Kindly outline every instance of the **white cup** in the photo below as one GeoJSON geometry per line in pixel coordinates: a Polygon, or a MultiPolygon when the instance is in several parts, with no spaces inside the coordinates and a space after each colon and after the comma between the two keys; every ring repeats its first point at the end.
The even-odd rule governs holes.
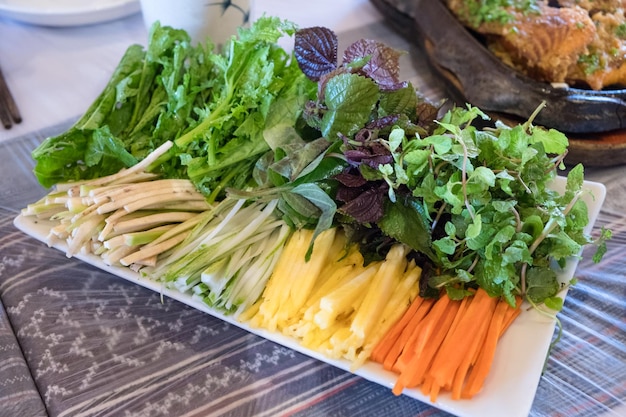
{"type": "Polygon", "coordinates": [[[216,46],[220,47],[231,37],[237,34],[237,28],[249,25],[251,0],[141,0],[141,6],[144,21],[148,31],[155,21],[159,21],[162,26],[170,26],[177,29],[184,29],[190,36],[193,43],[205,43],[208,37],[216,46]]]}

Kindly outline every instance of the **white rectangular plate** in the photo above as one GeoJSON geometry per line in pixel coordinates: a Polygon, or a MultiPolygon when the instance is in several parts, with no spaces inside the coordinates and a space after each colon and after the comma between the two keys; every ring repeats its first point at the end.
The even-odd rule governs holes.
{"type": "MultiPolygon", "coordinates": [[[[406,395],[460,417],[525,417],[529,414],[554,331],[555,321],[547,318],[534,311],[524,311],[503,336],[499,344],[491,371],[482,392],[470,400],[452,400],[448,394],[440,394],[437,403],[433,403],[417,389],[410,389],[403,391],[406,395]]],[[[160,283],[144,278],[127,268],[106,266],[98,256],[81,254],[77,258],[100,269],[169,297],[264,338],[344,370],[350,372],[350,362],[343,360],[332,360],[321,354],[303,347],[294,339],[278,333],[249,327],[233,318],[213,309],[185,294],[164,288],[160,283]]],[[[589,234],[597,218],[606,194],[606,190],[603,184],[587,181],[583,184],[585,192],[583,198],[589,208],[589,223],[586,230],[589,234]]],[[[378,364],[369,362],[353,373],[390,389],[394,386],[396,378],[395,374],[385,370],[378,364]]],[[[20,215],[14,221],[15,226],[25,233],[45,243],[51,223],[39,220],[34,217],[24,217],[20,215]]],[[[578,263],[578,258],[570,259],[565,268],[557,273],[561,282],[568,282],[573,276],[578,263]]],[[[561,193],[565,186],[565,180],[560,176],[552,186],[561,193]]],[[[65,247],[60,243],[55,248],[65,252],[65,247]]]]}

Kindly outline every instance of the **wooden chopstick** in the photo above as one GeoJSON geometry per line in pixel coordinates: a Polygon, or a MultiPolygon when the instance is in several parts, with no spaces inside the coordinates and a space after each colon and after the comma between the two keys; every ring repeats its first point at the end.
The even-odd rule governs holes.
{"type": "Polygon", "coordinates": [[[4,127],[8,129],[14,124],[20,123],[22,119],[21,115],[2,73],[0,68],[0,119],[4,127]]]}

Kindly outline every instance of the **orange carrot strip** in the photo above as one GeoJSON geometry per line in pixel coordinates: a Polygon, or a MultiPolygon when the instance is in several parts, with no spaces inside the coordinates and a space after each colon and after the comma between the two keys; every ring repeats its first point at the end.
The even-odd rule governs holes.
{"type": "Polygon", "coordinates": [[[434,379],[429,375],[428,375],[422,384],[420,388],[422,393],[426,396],[429,396],[432,390],[433,386],[434,379]]]}
{"type": "Polygon", "coordinates": [[[405,387],[415,387],[422,383],[422,375],[418,375],[415,371],[421,362],[421,355],[425,345],[429,343],[434,342],[433,335],[437,330],[442,321],[445,317],[450,303],[449,297],[445,294],[437,300],[432,308],[422,322],[418,330],[411,338],[405,347],[397,361],[400,374],[398,377],[402,382],[405,387]]]}
{"type": "Polygon", "coordinates": [[[444,294],[436,301],[426,317],[423,320],[425,324],[421,331],[413,340],[414,343],[411,350],[406,350],[402,353],[414,356],[419,356],[423,350],[425,346],[429,341],[436,330],[436,327],[445,316],[451,301],[447,294],[444,294]]]}
{"type": "Polygon", "coordinates": [[[407,388],[417,387],[422,381],[417,379],[413,371],[419,362],[419,351],[425,342],[429,340],[441,318],[445,313],[451,299],[445,294],[435,301],[433,306],[428,312],[421,322],[417,325],[403,349],[395,364],[394,368],[398,374],[397,381],[398,387],[407,388]]]}
{"type": "Polygon", "coordinates": [[[440,391],[442,387],[436,384],[431,375],[427,375],[424,381],[420,387],[420,389],[423,395],[428,396],[431,402],[436,402],[440,391]]]}
{"type": "Polygon", "coordinates": [[[470,348],[461,361],[454,376],[454,379],[452,385],[452,399],[461,399],[462,389],[467,377],[468,372],[473,363],[477,360],[480,352],[480,348],[483,346],[485,337],[487,333],[491,319],[497,303],[497,299],[494,298],[483,302],[491,307],[484,315],[481,315],[481,321],[479,329],[469,342],[470,348]]]}
{"type": "Polygon", "coordinates": [[[463,316],[467,307],[468,307],[469,302],[472,298],[473,297],[466,296],[461,300],[461,304],[453,322],[450,328],[450,332],[446,336],[447,339],[451,333],[456,331],[459,322],[463,316]]]}
{"type": "Polygon", "coordinates": [[[505,318],[502,329],[501,334],[502,335],[520,314],[521,310],[522,298],[518,296],[516,299],[516,307],[508,309],[505,318]]]}
{"type": "Polygon", "coordinates": [[[470,352],[472,346],[471,342],[477,334],[480,329],[481,325],[485,321],[485,317],[489,317],[489,312],[495,304],[494,300],[483,290],[479,289],[472,298],[463,316],[458,323],[456,330],[442,345],[433,361],[431,368],[431,373],[439,385],[445,386],[453,380],[462,361],[470,355],[473,356],[474,351],[470,352]]]}
{"type": "Polygon", "coordinates": [[[441,388],[438,384],[434,383],[434,379],[431,388],[429,398],[432,403],[434,403],[436,402],[441,388]]]}
{"type": "Polygon", "coordinates": [[[407,339],[400,348],[394,349],[393,353],[396,359],[393,362],[391,357],[386,358],[384,365],[385,369],[390,369],[402,376],[403,371],[408,367],[411,356],[408,351],[412,351],[416,341],[427,323],[428,315],[426,315],[412,330],[411,334],[409,334],[407,339]],[[391,365],[391,369],[386,367],[391,365]]]}
{"type": "Polygon", "coordinates": [[[397,360],[408,343],[410,339],[419,333],[418,328],[423,319],[429,312],[435,302],[435,299],[429,298],[424,300],[419,306],[415,314],[407,325],[403,330],[396,343],[392,347],[383,361],[383,367],[388,370],[393,370],[397,372],[399,371],[396,365],[397,360]]]}
{"type": "MultiPolygon", "coordinates": [[[[447,339],[450,338],[453,333],[457,330],[459,321],[463,318],[469,304],[473,297],[464,297],[461,302],[461,304],[457,312],[453,322],[444,340],[441,344],[447,343],[447,339]]],[[[452,386],[452,380],[450,380],[448,384],[442,386],[442,389],[447,391],[451,390],[452,386]]],[[[435,351],[435,355],[437,354],[435,351]]]]}
{"type": "Polygon", "coordinates": [[[397,342],[403,330],[411,320],[422,303],[424,298],[417,296],[410,305],[403,315],[386,333],[377,344],[370,354],[370,359],[381,364],[392,348],[397,342]]]}
{"type": "Polygon", "coordinates": [[[461,301],[450,300],[441,318],[435,324],[433,320],[434,329],[429,335],[424,328],[421,335],[416,342],[413,356],[405,372],[410,373],[410,378],[407,384],[408,387],[416,386],[422,382],[437,352],[450,329],[452,324],[457,316],[458,311],[461,305],[461,301]]]}
{"type": "Polygon", "coordinates": [[[393,388],[392,389],[392,393],[397,396],[400,396],[405,388],[399,378],[397,378],[393,388]]]}
{"type": "Polygon", "coordinates": [[[479,289],[475,294],[460,301],[451,301],[445,294],[436,301],[432,299],[422,299],[418,304],[414,301],[401,318],[375,348],[377,355],[371,354],[372,359],[381,362],[386,369],[391,369],[399,374],[392,391],[396,395],[400,395],[405,388],[420,387],[421,392],[435,402],[442,390],[451,391],[452,399],[470,398],[480,392],[491,368],[499,339],[510,325],[521,312],[521,298],[516,298],[516,307],[512,307],[503,300],[490,297],[485,290],[479,289]]]}
{"type": "Polygon", "coordinates": [[[479,349],[479,353],[476,362],[468,373],[468,377],[461,393],[461,398],[471,398],[481,390],[492,364],[498,342],[508,310],[512,309],[506,301],[500,300],[497,305],[491,319],[484,341],[479,349]]]}
{"type": "MultiPolygon", "coordinates": [[[[396,362],[396,367],[400,372],[400,377],[411,381],[411,362],[415,356],[419,356],[424,345],[428,342],[441,318],[445,313],[450,301],[448,296],[444,294],[434,302],[434,304],[410,337],[396,362]]],[[[414,382],[408,386],[414,386],[418,385],[414,382]]]]}

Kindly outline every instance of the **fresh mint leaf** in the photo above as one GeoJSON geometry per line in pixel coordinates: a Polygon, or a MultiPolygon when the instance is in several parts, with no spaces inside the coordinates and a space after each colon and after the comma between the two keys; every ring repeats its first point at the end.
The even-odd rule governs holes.
{"type": "Polygon", "coordinates": [[[519,240],[515,240],[509,245],[506,248],[503,255],[503,261],[509,264],[516,264],[525,263],[532,264],[533,260],[529,250],[528,245],[523,242],[519,240]]]}
{"type": "Polygon", "coordinates": [[[575,193],[581,190],[584,180],[584,168],[582,164],[578,164],[570,170],[567,176],[566,187],[566,191],[575,193]]]}
{"type": "Polygon", "coordinates": [[[553,297],[548,297],[543,301],[545,306],[552,310],[557,311],[557,312],[562,310],[564,301],[563,299],[557,296],[551,296],[553,297]]]}
{"type": "Polygon", "coordinates": [[[454,214],[460,214],[465,207],[465,203],[463,193],[463,185],[461,179],[461,171],[457,172],[454,172],[448,180],[442,184],[435,187],[434,192],[440,199],[450,206],[450,211],[454,214]]]}
{"type": "Polygon", "coordinates": [[[496,255],[492,260],[482,260],[477,263],[474,271],[474,275],[476,283],[493,297],[504,297],[510,304],[515,305],[514,296],[518,281],[518,272],[516,266],[505,263],[500,255],[496,255]]]}
{"type": "Polygon", "coordinates": [[[530,139],[531,143],[541,143],[548,154],[562,154],[567,150],[569,143],[568,139],[563,133],[553,129],[546,130],[546,129],[539,127],[533,127],[530,139]]]}
{"type": "Polygon", "coordinates": [[[445,155],[451,151],[453,143],[453,139],[449,136],[443,135],[434,135],[423,139],[423,143],[426,145],[432,145],[436,154],[441,155],[445,155]]]}
{"type": "Polygon", "coordinates": [[[391,132],[387,141],[389,150],[392,154],[398,151],[403,143],[405,139],[405,134],[403,129],[399,128],[394,128],[391,132]]]}
{"type": "Polygon", "coordinates": [[[532,214],[524,218],[522,226],[522,231],[530,235],[535,239],[539,237],[544,229],[544,225],[543,220],[540,215],[532,214]]]}
{"type": "Polygon", "coordinates": [[[483,166],[479,166],[473,171],[469,177],[468,181],[480,184],[482,189],[487,189],[494,186],[496,178],[495,174],[492,170],[488,168],[483,166]]]}
{"type": "Polygon", "coordinates": [[[489,243],[485,246],[484,255],[487,260],[493,260],[495,256],[500,254],[503,252],[503,248],[511,241],[515,234],[515,228],[510,225],[506,225],[498,230],[489,243]]]}
{"type": "Polygon", "coordinates": [[[477,214],[474,218],[472,223],[468,225],[466,232],[466,238],[469,239],[474,239],[479,236],[482,230],[482,218],[480,214],[477,214]]]}
{"type": "Polygon", "coordinates": [[[556,273],[551,269],[546,267],[542,268],[532,267],[526,271],[527,296],[535,303],[542,303],[548,298],[555,296],[559,290],[560,286],[557,280],[556,273]]]}
{"type": "Polygon", "coordinates": [[[607,251],[607,241],[612,238],[612,231],[602,226],[600,236],[596,239],[595,244],[597,248],[595,254],[594,252],[593,259],[594,263],[599,263],[607,251]]]}
{"type": "Polygon", "coordinates": [[[455,241],[448,237],[444,237],[446,238],[439,239],[433,242],[434,247],[443,254],[448,255],[452,255],[455,253],[457,245],[455,241]]]}
{"type": "Polygon", "coordinates": [[[582,246],[563,230],[561,230],[556,233],[549,234],[550,246],[550,256],[556,260],[563,259],[578,254],[582,248],[582,246]]]}
{"type": "Polygon", "coordinates": [[[406,166],[406,170],[408,177],[408,182],[412,188],[416,186],[413,180],[420,177],[420,174],[424,172],[428,167],[430,159],[430,151],[425,149],[416,149],[408,152],[404,155],[403,159],[406,166]]]}
{"type": "Polygon", "coordinates": [[[461,300],[466,297],[472,295],[472,292],[463,288],[460,288],[452,286],[447,286],[445,287],[448,297],[452,300],[461,300]]]}

